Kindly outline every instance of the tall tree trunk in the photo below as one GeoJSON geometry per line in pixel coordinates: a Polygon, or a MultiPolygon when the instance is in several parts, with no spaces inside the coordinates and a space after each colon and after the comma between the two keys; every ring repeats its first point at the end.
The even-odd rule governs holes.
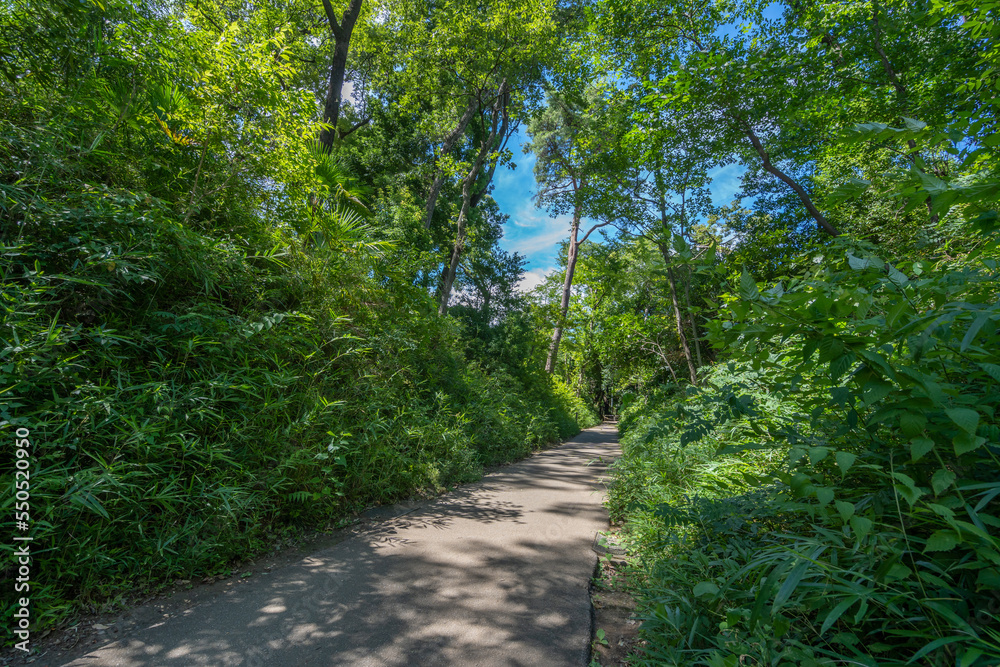
{"type": "Polygon", "coordinates": [[[445,181],[445,176],[441,173],[436,173],[432,182],[425,207],[424,222],[424,229],[430,229],[431,224],[436,205],[437,199],[445,181]]]}
{"type": "MultiPolygon", "coordinates": [[[[447,313],[451,293],[464,245],[465,235],[465,224],[470,211],[479,202],[479,197],[474,197],[473,188],[478,176],[489,154],[494,152],[498,138],[506,135],[509,130],[509,115],[507,110],[510,96],[506,79],[501,82],[492,112],[491,127],[489,135],[483,139],[472,166],[462,183],[462,204],[457,223],[456,238],[451,257],[443,279],[438,312],[441,317],[447,313]]],[[[487,174],[492,177],[492,167],[487,174]]]]}
{"type": "Polygon", "coordinates": [[[462,195],[462,204],[457,223],[456,237],[449,264],[446,269],[442,286],[439,304],[438,315],[443,316],[447,313],[450,296],[456,276],[461,254],[464,248],[465,234],[465,223],[470,210],[471,210],[472,188],[476,176],[481,168],[488,146],[484,143],[480,149],[470,171],[463,180],[462,195]]]}
{"type": "Polygon", "coordinates": [[[577,261],[578,246],[577,237],[578,239],[581,217],[581,210],[578,204],[574,209],[567,258],[567,266],[565,274],[559,316],[555,324],[545,367],[545,372],[551,375],[554,371],[564,324],[567,316],[574,274],[577,261]]]}
{"type": "Polygon", "coordinates": [[[438,312],[439,316],[447,315],[448,305],[461,255],[464,248],[465,232],[464,225],[466,216],[470,208],[468,199],[463,192],[463,205],[458,219],[456,237],[449,264],[445,272],[440,298],[438,312]]]}
{"type": "MultiPolygon", "coordinates": [[[[480,101],[480,93],[471,96],[468,105],[456,125],[449,134],[444,137],[438,155],[443,156],[451,152],[460,137],[464,135],[465,131],[479,107],[480,101]]],[[[430,229],[437,199],[445,181],[445,175],[439,172],[434,177],[425,207],[424,222],[424,229],[430,229]]]]}
{"type": "Polygon", "coordinates": [[[688,366],[691,383],[696,386],[698,385],[697,376],[697,371],[685,333],[678,301],[677,294],[676,282],[673,270],[669,262],[668,253],[666,247],[661,247],[661,252],[667,262],[667,275],[679,338],[688,366]]]}
{"type": "Polygon", "coordinates": [[[351,37],[364,0],[351,0],[339,23],[330,0],[323,0],[324,8],[334,40],[334,55],[331,63],[330,74],[323,115],[323,122],[331,126],[322,130],[319,137],[320,144],[327,153],[331,152],[336,138],[342,98],[342,91],[345,75],[351,37]]]}
{"type": "Polygon", "coordinates": [[[703,362],[698,330],[693,316],[690,291],[691,291],[691,284],[693,277],[693,271],[687,266],[686,276],[684,284],[685,302],[688,322],[691,330],[698,367],[703,366],[703,362]]]}
{"type": "Polygon", "coordinates": [[[697,386],[696,368],[690,347],[684,329],[683,320],[677,296],[676,282],[671,264],[672,260],[670,253],[667,239],[672,238],[673,231],[668,220],[666,209],[665,187],[662,180],[662,175],[658,168],[655,174],[656,178],[659,210],[660,214],[662,231],[664,238],[657,244],[660,250],[666,266],[673,307],[679,339],[689,370],[690,379],[693,385],[697,386]]]}

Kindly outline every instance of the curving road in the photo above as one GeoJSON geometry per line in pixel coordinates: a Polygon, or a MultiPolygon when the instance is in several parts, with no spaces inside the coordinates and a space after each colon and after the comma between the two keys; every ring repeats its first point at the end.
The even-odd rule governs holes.
{"type": "Polygon", "coordinates": [[[396,506],[387,513],[402,513],[293,563],[209,597],[165,618],[153,610],[136,610],[131,617],[142,620],[116,640],[62,664],[74,667],[217,666],[267,667],[428,665],[557,667],[586,665],[592,629],[588,585],[597,561],[591,547],[596,532],[606,527],[602,481],[607,463],[619,454],[615,427],[606,425],[586,430],[571,441],[485,476],[483,480],[421,505],[396,506]]]}

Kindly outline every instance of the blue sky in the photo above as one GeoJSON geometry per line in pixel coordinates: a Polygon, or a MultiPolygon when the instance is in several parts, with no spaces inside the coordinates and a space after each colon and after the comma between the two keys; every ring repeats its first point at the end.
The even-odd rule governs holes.
{"type": "MultiPolygon", "coordinates": [[[[519,152],[528,139],[522,127],[516,138],[519,147],[515,152],[516,169],[499,169],[494,178],[495,188],[492,194],[502,212],[509,216],[500,245],[509,252],[516,252],[526,257],[528,261],[525,278],[522,282],[522,288],[528,290],[541,282],[545,275],[558,268],[557,260],[560,243],[568,239],[571,220],[570,215],[551,216],[547,211],[536,208],[533,201],[537,188],[533,172],[535,161],[534,155],[519,152]]],[[[739,191],[743,168],[735,164],[713,169],[710,173],[713,179],[710,188],[713,200],[717,206],[731,203],[739,191]]]]}

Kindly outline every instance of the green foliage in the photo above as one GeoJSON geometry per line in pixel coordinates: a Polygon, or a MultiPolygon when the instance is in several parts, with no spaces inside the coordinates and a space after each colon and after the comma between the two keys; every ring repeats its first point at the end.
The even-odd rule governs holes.
{"type": "Polygon", "coordinates": [[[0,368],[4,430],[27,426],[37,444],[32,493],[37,544],[60,546],[39,562],[33,595],[45,626],[80,608],[112,599],[124,590],[221,571],[230,560],[258,552],[290,527],[326,524],[368,504],[392,501],[477,478],[483,467],[510,461],[575,431],[579,404],[563,389],[537,384],[529,390],[499,369],[488,375],[464,361],[453,326],[424,310],[401,319],[379,314],[399,312],[398,295],[367,285],[315,284],[309,274],[330,262],[324,253],[307,255],[290,240],[282,264],[246,256],[231,245],[198,235],[169,220],[169,212],[128,193],[101,190],[92,196],[71,195],[35,211],[36,228],[59,230],[52,239],[36,233],[5,244],[3,364],[0,368]],[[360,298],[377,303],[358,312],[360,298]]]}
{"type": "MultiPolygon", "coordinates": [[[[30,3],[0,10],[0,39],[34,39],[2,56],[0,118],[0,435],[10,440],[16,427],[29,428],[34,443],[31,494],[35,553],[31,594],[37,631],[61,622],[82,610],[104,609],[175,579],[215,574],[303,530],[332,526],[369,505],[436,493],[572,434],[595,419],[574,394],[541,374],[525,309],[469,306],[470,320],[489,323],[478,350],[461,322],[435,315],[432,295],[412,276],[435,269],[419,240],[397,233],[414,207],[406,187],[369,190],[396,178],[385,165],[378,179],[359,180],[354,161],[316,153],[315,99],[299,85],[310,74],[298,68],[303,44],[269,12],[228,13],[215,4],[184,15],[114,4],[65,6],[65,14],[30,3]],[[481,362],[506,339],[513,349],[488,364],[481,362]],[[25,16],[59,15],[33,32],[25,16]]],[[[515,260],[494,290],[494,303],[508,301],[523,269],[515,260]]],[[[0,499],[4,531],[12,532],[14,493],[0,499]]],[[[13,563],[10,544],[3,546],[5,580],[13,563]]],[[[488,273],[472,266],[469,279],[488,273]]]]}
{"type": "Polygon", "coordinates": [[[610,498],[613,515],[627,515],[646,569],[645,636],[651,643],[644,657],[652,664],[728,664],[732,656],[749,655],[761,663],[833,664],[838,661],[884,665],[922,661],[988,665],[1000,658],[996,592],[1000,565],[997,401],[998,361],[995,242],[960,261],[887,263],[869,247],[846,243],[801,257],[801,277],[764,288],[745,273],[725,299],[723,317],[710,324],[715,342],[741,361],[713,369],[709,386],[669,404],[634,402],[626,421],[625,451],[610,498]]]}
{"type": "MultiPolygon", "coordinates": [[[[636,382],[626,388],[621,424],[624,450],[608,500],[613,518],[627,522],[642,579],[645,646],[637,660],[644,664],[878,664],[995,665],[1000,658],[1000,584],[998,400],[997,201],[996,70],[996,8],[993,3],[799,2],[780,7],[754,2],[606,2],[594,3],[594,47],[608,76],[625,79],[621,97],[633,116],[630,147],[657,190],[679,194],[671,202],[646,195],[664,222],[704,185],[712,167],[739,161],[746,169],[738,201],[722,208],[701,207],[709,222],[724,226],[715,260],[692,266],[714,319],[704,323],[720,364],[701,370],[698,390],[636,382]]],[[[617,319],[669,363],[677,356],[651,294],[633,319],[617,319]]],[[[660,239],[667,265],[683,254],[660,239]]],[[[633,304],[617,292],[605,312],[633,304]]]]}

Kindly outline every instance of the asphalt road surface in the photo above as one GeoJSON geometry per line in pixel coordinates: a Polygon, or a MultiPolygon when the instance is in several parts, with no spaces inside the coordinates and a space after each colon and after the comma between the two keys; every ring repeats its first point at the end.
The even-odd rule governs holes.
{"type": "Polygon", "coordinates": [[[328,666],[520,666],[531,667],[586,666],[591,636],[591,614],[588,586],[597,561],[592,546],[596,533],[608,524],[602,505],[606,464],[619,454],[615,427],[606,425],[586,430],[567,443],[500,470],[433,501],[384,509],[384,515],[401,514],[363,529],[353,536],[270,572],[211,595],[167,617],[137,609],[132,618],[144,619],[112,641],[62,664],[74,667],[204,666],[281,667],[328,666]]]}

